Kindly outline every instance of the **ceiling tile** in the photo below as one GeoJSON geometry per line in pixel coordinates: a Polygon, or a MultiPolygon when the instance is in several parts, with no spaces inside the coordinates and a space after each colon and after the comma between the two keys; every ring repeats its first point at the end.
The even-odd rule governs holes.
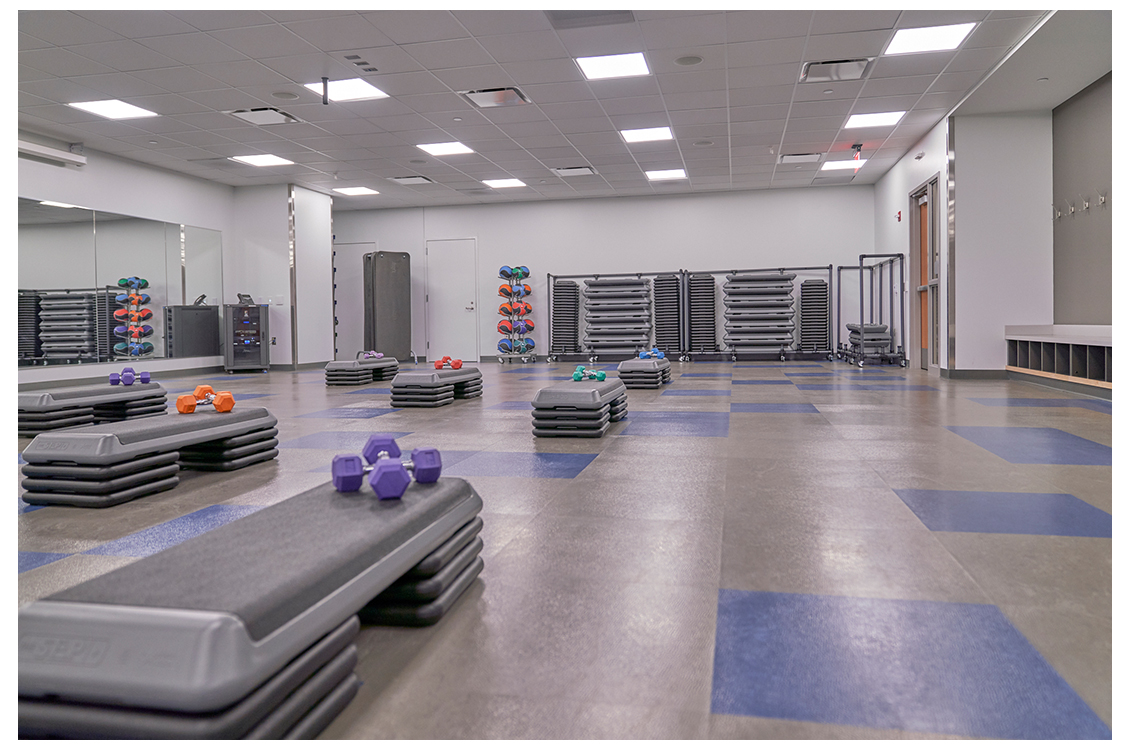
{"type": "Polygon", "coordinates": [[[88,20],[71,11],[59,10],[43,10],[32,12],[20,12],[18,24],[21,32],[56,46],[63,46],[119,40],[123,38],[122,34],[88,20]]]}
{"type": "Polygon", "coordinates": [[[981,23],[977,27],[962,45],[964,49],[970,49],[984,47],[1010,47],[1020,40],[1039,20],[1039,16],[1025,16],[1012,18],[991,18],[981,23]]]}
{"type": "Polygon", "coordinates": [[[119,71],[130,71],[175,66],[178,62],[132,40],[119,41],[80,45],[69,48],[73,52],[119,71]]]}
{"type": "Polygon", "coordinates": [[[277,58],[296,55],[304,55],[318,52],[317,48],[283,26],[271,23],[270,25],[212,31],[211,35],[221,42],[254,59],[262,59],[277,58]]]}
{"type": "Polygon", "coordinates": [[[898,10],[817,10],[814,15],[811,31],[812,34],[825,34],[841,32],[851,32],[875,30],[888,30],[894,28],[902,11],[898,10]]]}
{"type": "Polygon", "coordinates": [[[177,92],[182,93],[205,90],[225,88],[225,83],[187,66],[176,66],[146,70],[139,70],[134,73],[135,79],[140,79],[159,87],[165,92],[177,92]]]}
{"type": "Polygon", "coordinates": [[[660,90],[664,95],[707,90],[724,90],[727,85],[727,76],[725,70],[707,70],[679,73],[671,73],[656,76],[660,90]]]}
{"type": "Polygon", "coordinates": [[[189,92],[184,95],[185,98],[202,105],[215,111],[223,111],[258,107],[267,106],[266,102],[255,98],[238,89],[228,88],[208,91],[189,92]]]}
{"type": "Polygon", "coordinates": [[[726,14],[721,12],[711,13],[652,20],[639,21],[639,26],[648,50],[655,50],[698,45],[713,45],[726,43],[726,14]]]}
{"type": "Polygon", "coordinates": [[[21,65],[55,76],[62,77],[78,76],[92,74],[117,72],[114,68],[93,61],[88,58],[80,56],[66,49],[54,48],[20,52],[19,57],[21,65]]]}
{"type": "Polygon", "coordinates": [[[20,90],[42,98],[49,99],[51,104],[91,101],[95,101],[108,98],[104,91],[79,83],[76,79],[52,78],[43,80],[23,82],[20,86],[20,90]]]}
{"type": "Polygon", "coordinates": [[[981,21],[989,15],[989,10],[908,10],[903,12],[897,24],[897,28],[911,28],[955,24],[981,21]]]}
{"type": "Polygon", "coordinates": [[[610,113],[597,101],[577,101],[575,102],[564,102],[556,104],[542,104],[538,107],[546,117],[570,119],[592,117],[599,117],[610,113]]]}
{"type": "Polygon", "coordinates": [[[191,32],[195,30],[191,25],[163,10],[86,10],[74,11],[75,14],[106,28],[134,39],[145,37],[191,32]]]}
{"type": "Polygon", "coordinates": [[[693,92],[670,94],[663,97],[669,111],[675,111],[691,109],[712,109],[726,106],[733,98],[728,96],[726,91],[706,91],[702,92],[693,92]]]}
{"type": "Polygon", "coordinates": [[[880,57],[873,65],[870,75],[870,79],[898,76],[937,75],[943,72],[954,57],[955,52],[951,51],[880,57]]]}
{"type": "Polygon", "coordinates": [[[946,69],[946,72],[955,73],[977,70],[987,70],[1002,58],[1009,51],[1005,47],[985,47],[974,49],[963,49],[957,53],[950,64],[946,69]]]}
{"type": "Polygon", "coordinates": [[[842,81],[829,84],[823,83],[798,84],[793,101],[819,101],[848,100],[855,99],[864,88],[864,81],[856,81],[846,82],[842,81]],[[832,93],[823,93],[828,91],[832,93]]]}
{"type": "Polygon", "coordinates": [[[503,34],[480,37],[479,42],[495,61],[499,63],[568,58],[568,53],[559,40],[555,32],[547,30],[510,34],[503,34]]]}
{"type": "Polygon", "coordinates": [[[458,22],[451,12],[444,10],[379,10],[363,14],[365,18],[385,36],[396,44],[401,45],[432,41],[449,40],[469,37],[470,35],[463,25],[458,22]]]}
{"type": "Polygon", "coordinates": [[[800,63],[788,63],[779,65],[766,65],[751,67],[743,67],[731,68],[728,72],[727,81],[730,89],[752,88],[772,86],[792,86],[798,82],[801,69],[800,63]]]}
{"type": "Polygon", "coordinates": [[[791,100],[794,86],[789,86],[780,85],[755,88],[737,89],[731,90],[728,103],[732,107],[745,107],[787,103],[791,100]]]}
{"type": "Polygon", "coordinates": [[[400,96],[399,101],[407,106],[413,111],[420,113],[456,111],[474,108],[466,99],[454,93],[438,93],[436,94],[428,94],[400,96]]]}
{"type": "Polygon", "coordinates": [[[813,61],[847,59],[879,56],[894,33],[888,30],[846,33],[823,34],[809,37],[805,54],[806,60],[813,61]]]}
{"type": "Polygon", "coordinates": [[[557,59],[555,60],[537,60],[518,63],[503,63],[502,67],[508,72],[513,80],[519,85],[531,84],[584,81],[584,77],[573,59],[557,59]]]}
{"type": "MultiPolygon", "coordinates": [[[[729,122],[729,110],[723,106],[709,109],[689,110],[680,110],[669,112],[670,119],[673,126],[688,125],[707,123],[724,123],[729,122]]],[[[785,117],[783,112],[780,117],[785,117]]],[[[787,104],[784,111],[787,112],[787,104]]]]}
{"type": "Polygon", "coordinates": [[[959,73],[944,73],[936,78],[929,90],[931,92],[950,92],[954,91],[963,93],[967,91],[983,77],[983,71],[967,71],[959,73]]]}
{"type": "Polygon", "coordinates": [[[621,54],[645,51],[646,46],[636,24],[616,24],[614,25],[558,30],[558,35],[571,57],[621,54]]]}
{"type": "Polygon", "coordinates": [[[912,95],[880,97],[862,97],[858,99],[849,111],[853,113],[869,113],[903,111],[909,111],[919,99],[919,95],[912,95]]]}
{"type": "Polygon", "coordinates": [[[547,16],[541,10],[458,10],[453,12],[458,21],[472,34],[478,36],[535,31],[546,31],[552,28],[547,16]]]}
{"type": "Polygon", "coordinates": [[[474,39],[458,39],[454,40],[416,43],[403,46],[404,51],[426,68],[433,71],[444,69],[490,64],[494,62],[490,56],[474,39]]]}
{"type": "Polygon", "coordinates": [[[643,96],[639,97],[629,97],[603,100],[600,104],[604,112],[609,115],[626,114],[639,114],[643,113],[660,114],[665,112],[665,106],[663,98],[659,96],[643,96]]]}
{"type": "Polygon", "coordinates": [[[606,117],[590,117],[586,118],[560,118],[555,120],[555,123],[561,132],[567,135],[583,133],[602,132],[608,131],[610,127],[610,120],[606,117]]]}
{"type": "Polygon", "coordinates": [[[648,56],[649,68],[653,74],[678,73],[707,70],[726,70],[729,48],[723,44],[713,45],[682,46],[659,50],[652,50],[648,56]],[[679,64],[675,61],[690,56],[700,57],[703,62],[692,65],[679,64]]]}
{"type": "MultiPolygon", "coordinates": [[[[137,97],[130,97],[126,100],[131,104],[166,116],[203,112],[215,109],[209,105],[200,103],[183,96],[168,93],[156,95],[137,97]]],[[[235,91],[232,89],[224,89],[228,91],[235,91]]]]}
{"type": "MultiPolygon", "coordinates": [[[[277,84],[282,85],[291,84],[297,82],[310,82],[320,80],[320,76],[326,73],[313,74],[308,81],[296,80],[287,77],[259,62],[252,60],[226,62],[204,63],[194,65],[194,69],[232,86],[267,85],[277,84]]],[[[318,55],[317,61],[325,60],[324,56],[318,55]]],[[[277,64],[283,61],[271,60],[271,64],[277,64]]]]}
{"type": "Polygon", "coordinates": [[[284,24],[287,29],[321,50],[331,52],[356,48],[368,48],[390,46],[394,43],[370,23],[365,17],[357,15],[346,15],[284,24]]]}
{"type": "Polygon", "coordinates": [[[521,86],[521,90],[536,104],[588,101],[596,101],[587,84],[582,82],[563,82],[561,83],[537,84],[521,86]]]}
{"type": "Polygon", "coordinates": [[[725,15],[728,42],[739,42],[804,37],[808,34],[813,14],[812,10],[745,10],[743,11],[727,11],[725,15]]]}
{"type": "Polygon", "coordinates": [[[879,78],[868,79],[863,87],[862,93],[866,96],[891,96],[911,94],[923,94],[936,80],[936,76],[926,75],[922,76],[910,76],[879,78]]]}
{"type": "Polygon", "coordinates": [[[505,70],[498,65],[488,65],[464,67],[440,70],[435,71],[434,76],[450,89],[457,92],[461,91],[507,87],[515,85],[505,70]]]}

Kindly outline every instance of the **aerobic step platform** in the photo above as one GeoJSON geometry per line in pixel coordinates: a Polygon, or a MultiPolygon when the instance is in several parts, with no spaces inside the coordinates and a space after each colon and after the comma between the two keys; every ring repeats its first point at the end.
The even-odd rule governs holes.
{"type": "Polygon", "coordinates": [[[637,357],[620,363],[618,367],[618,376],[627,388],[644,388],[657,389],[671,382],[670,367],[670,362],[666,357],[658,358],[641,359],[637,357]]]}
{"type": "Polygon", "coordinates": [[[160,738],[267,736],[313,736],[350,700],[357,684],[341,674],[354,656],[345,645],[357,631],[349,621],[375,597],[448,546],[456,553],[429,564],[438,576],[466,549],[468,529],[482,509],[482,500],[465,479],[444,476],[436,484],[412,484],[399,501],[381,502],[368,492],[339,493],[328,483],[19,609],[19,729],[21,736],[160,738]],[[302,711],[286,705],[313,678],[337,661],[336,668],[305,698],[319,714],[306,713],[284,729],[302,711]],[[271,732],[258,732],[262,721],[283,710],[271,732]]]}
{"type": "Polygon", "coordinates": [[[146,384],[136,383],[128,386],[106,384],[64,387],[18,393],[18,433],[22,436],[34,436],[46,431],[106,421],[119,421],[163,414],[166,410],[167,391],[159,384],[152,381],[146,384]]]}
{"type": "Polygon", "coordinates": [[[627,414],[626,386],[620,379],[609,378],[603,381],[588,379],[580,381],[569,381],[539,390],[532,401],[533,435],[539,437],[603,437],[611,427],[611,423],[624,419],[627,414]]]}
{"type": "Polygon", "coordinates": [[[382,358],[333,361],[326,364],[325,368],[326,386],[354,386],[393,379],[398,374],[398,360],[391,357],[382,358]]]}
{"type": "Polygon", "coordinates": [[[449,404],[458,399],[470,399],[482,396],[482,377],[478,368],[465,366],[459,369],[419,370],[398,374],[391,382],[391,405],[396,408],[405,407],[436,407],[449,404]]]}
{"type": "Polygon", "coordinates": [[[262,407],[238,408],[224,414],[208,408],[189,414],[168,414],[147,419],[80,427],[57,433],[37,436],[23,452],[24,502],[36,505],[65,505],[83,507],[107,507],[177,486],[179,468],[209,471],[227,471],[277,457],[276,418],[262,407]]]}

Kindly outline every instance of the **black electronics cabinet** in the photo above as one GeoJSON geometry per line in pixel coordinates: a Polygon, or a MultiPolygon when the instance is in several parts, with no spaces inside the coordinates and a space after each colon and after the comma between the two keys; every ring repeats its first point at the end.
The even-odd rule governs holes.
{"type": "Polygon", "coordinates": [[[173,358],[215,356],[221,355],[221,328],[218,306],[192,305],[168,306],[164,307],[167,356],[173,358]]]}
{"type": "Polygon", "coordinates": [[[241,304],[237,305],[224,305],[223,334],[224,369],[228,371],[253,369],[266,371],[270,365],[269,309],[268,305],[241,304]]]}

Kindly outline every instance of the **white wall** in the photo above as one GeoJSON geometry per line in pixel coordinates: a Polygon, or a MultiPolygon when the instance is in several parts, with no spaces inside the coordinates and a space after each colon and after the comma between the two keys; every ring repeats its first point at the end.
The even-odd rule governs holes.
{"type": "Polygon", "coordinates": [[[527,265],[532,271],[534,337],[543,353],[549,330],[545,306],[547,272],[555,275],[741,269],[786,266],[857,265],[859,254],[875,252],[873,187],[852,186],[641,198],[600,199],[489,205],[337,212],[333,218],[337,243],[376,242],[379,250],[412,254],[413,350],[424,352],[424,248],[426,240],[476,238],[478,246],[479,323],[484,357],[493,357],[497,331],[497,300],[499,266],[527,265]]]}
{"type": "Polygon", "coordinates": [[[154,333],[143,341],[154,344],[153,357],[165,357],[163,306],[180,303],[180,287],[178,282],[175,288],[175,298],[170,302],[171,290],[167,283],[166,242],[166,223],[153,221],[128,219],[99,222],[96,217],[97,268],[95,286],[116,286],[120,279],[135,276],[146,279],[150,285],[141,292],[150,295],[151,301],[142,308],[152,311],[152,317],[140,324],[153,326],[154,333]]]}
{"type": "Polygon", "coordinates": [[[83,222],[20,226],[18,231],[19,259],[17,266],[18,289],[87,288],[94,286],[95,275],[95,241],[92,221],[83,222]]]}
{"type": "Polygon", "coordinates": [[[1052,118],[1050,113],[955,117],[955,187],[956,325],[955,362],[957,370],[1003,370],[1007,361],[1004,328],[1008,325],[1040,325],[1053,323],[1053,229],[1051,217],[1052,193],[1052,118]]]}
{"type": "Polygon", "coordinates": [[[332,199],[328,196],[295,186],[294,191],[294,220],[296,287],[296,303],[298,310],[298,364],[326,362],[334,359],[333,342],[333,299],[332,295],[333,271],[331,224],[332,199]]]}

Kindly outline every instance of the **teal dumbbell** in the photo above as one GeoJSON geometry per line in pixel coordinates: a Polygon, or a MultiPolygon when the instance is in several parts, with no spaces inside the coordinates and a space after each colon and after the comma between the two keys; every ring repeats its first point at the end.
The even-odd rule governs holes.
{"type": "Polygon", "coordinates": [[[599,381],[604,381],[606,378],[606,372],[595,370],[585,368],[583,365],[578,365],[571,377],[575,381],[580,381],[587,377],[599,381]]]}

